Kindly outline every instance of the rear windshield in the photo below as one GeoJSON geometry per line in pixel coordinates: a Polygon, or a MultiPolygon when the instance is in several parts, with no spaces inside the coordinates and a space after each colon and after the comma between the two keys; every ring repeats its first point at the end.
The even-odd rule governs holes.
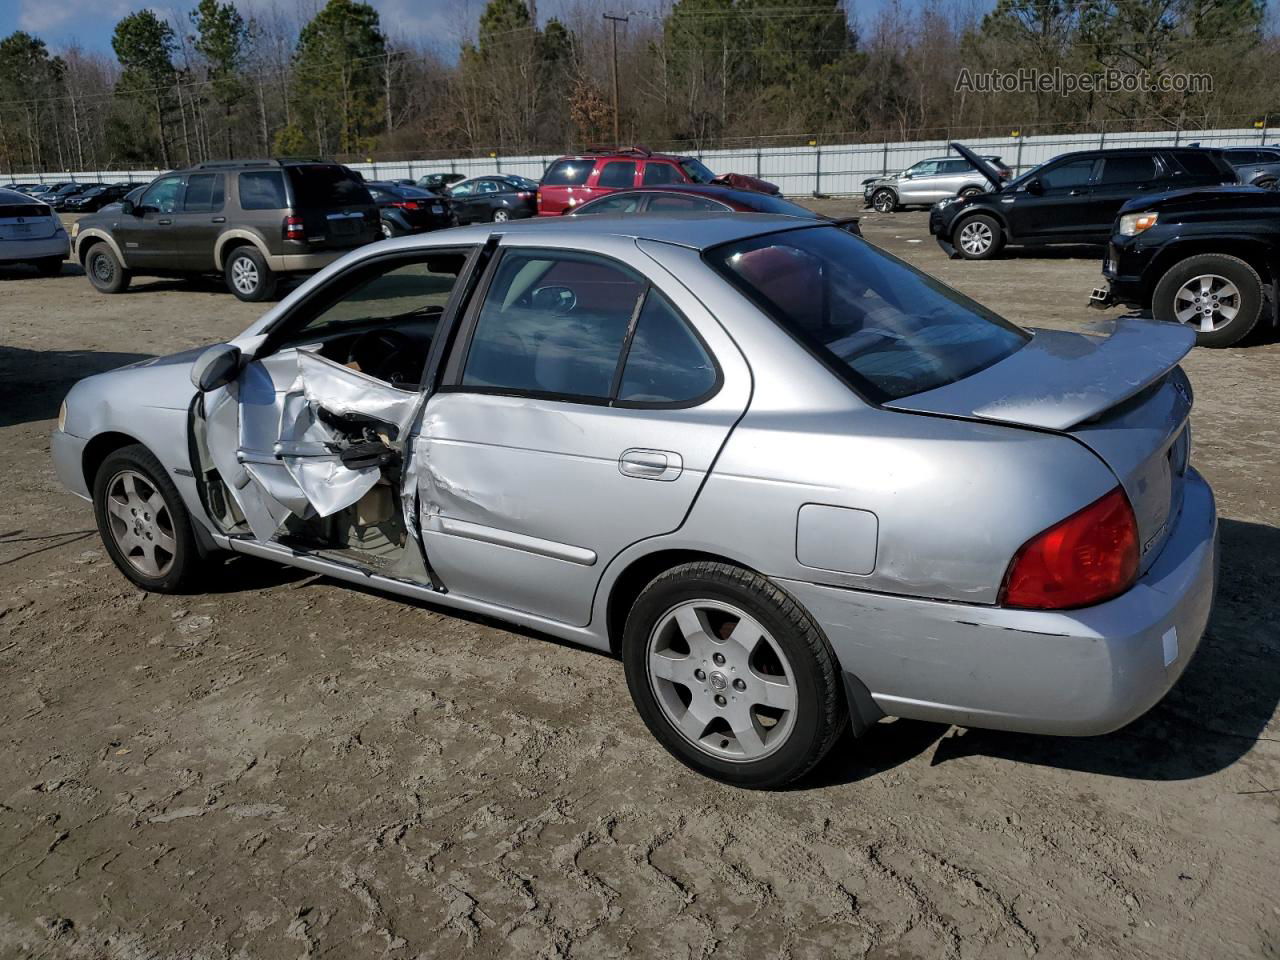
{"type": "Polygon", "coordinates": [[[1234,177],[1234,169],[1227,163],[1225,158],[1220,159],[1210,152],[1204,151],[1180,151],[1174,155],[1183,169],[1194,176],[1219,177],[1225,180],[1229,177],[1234,177]]]}
{"type": "Polygon", "coordinates": [[[704,255],[712,267],[723,274],[833,370],[873,403],[890,401],[958,381],[1009,356],[1027,342],[1029,335],[971,300],[840,228],[824,226],[763,235],[713,248],[704,255]]]}
{"type": "Polygon", "coordinates": [[[590,160],[561,160],[552,164],[548,169],[542,180],[542,185],[580,185],[585,183],[593,165],[590,160]]]}
{"type": "Polygon", "coordinates": [[[371,204],[371,199],[363,183],[338,164],[317,164],[286,167],[293,189],[293,202],[297,208],[328,208],[359,204],[371,204]]]}

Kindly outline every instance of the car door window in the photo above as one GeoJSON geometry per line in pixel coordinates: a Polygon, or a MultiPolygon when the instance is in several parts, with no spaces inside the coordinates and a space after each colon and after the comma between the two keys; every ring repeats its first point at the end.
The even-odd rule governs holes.
{"type": "Polygon", "coordinates": [[[1154,179],[1160,174],[1154,156],[1141,154],[1105,157],[1100,175],[1097,182],[1103,186],[1114,184],[1144,182],[1154,179]]]}
{"type": "Polygon", "coordinates": [[[162,178],[151,185],[143,195],[140,206],[146,210],[164,213],[172,213],[178,211],[181,207],[183,196],[183,178],[179,176],[162,178]]]}
{"type": "Polygon", "coordinates": [[[683,178],[679,174],[673,165],[663,162],[650,160],[645,163],[643,173],[643,185],[658,185],[683,182],[683,178]]]}
{"type": "Polygon", "coordinates": [[[241,208],[245,210],[274,210],[283,209],[287,206],[283,174],[278,171],[251,171],[238,174],[238,186],[241,208]]]}
{"type": "Polygon", "coordinates": [[[476,184],[472,182],[467,182],[454,185],[449,188],[450,196],[456,198],[465,198],[470,196],[475,190],[476,184]]]}
{"type": "Polygon", "coordinates": [[[597,185],[601,187],[614,188],[626,188],[634,185],[636,166],[636,162],[626,161],[614,161],[605,164],[598,177],[597,185]]]}
{"type": "Polygon", "coordinates": [[[955,175],[969,173],[972,169],[972,165],[966,160],[961,159],[959,160],[947,160],[942,163],[940,172],[949,175],[955,175]]]}
{"type": "Polygon", "coordinates": [[[592,169],[592,162],[585,160],[562,160],[554,163],[549,167],[542,180],[542,184],[548,186],[573,186],[585,184],[592,169]]]}
{"type": "Polygon", "coordinates": [[[222,209],[224,200],[223,174],[193,174],[188,177],[183,207],[185,212],[214,212],[222,209]]]}
{"type": "Polygon", "coordinates": [[[688,405],[699,401],[714,390],[718,381],[718,371],[708,351],[673,305],[657,290],[651,289],[645,299],[626,358],[617,400],[625,404],[652,406],[688,405]]]}
{"type": "Polygon", "coordinates": [[[1251,151],[1244,150],[1240,151],[1233,151],[1227,155],[1231,163],[1238,165],[1247,165],[1261,162],[1261,154],[1256,151],[1251,151]]]}
{"type": "Polygon", "coordinates": [[[648,208],[649,212],[671,212],[675,213],[702,212],[722,212],[730,209],[723,204],[704,198],[674,194],[664,194],[653,197],[650,201],[648,208]]]}
{"type": "Polygon", "coordinates": [[[924,161],[913,166],[909,171],[912,177],[916,178],[935,175],[938,171],[938,161],[924,161]]]}
{"type": "Polygon", "coordinates": [[[476,320],[461,379],[461,386],[493,392],[551,395],[562,398],[608,401],[628,331],[647,286],[642,278],[614,262],[593,255],[556,251],[507,251],[499,263],[476,320]]]}
{"type": "Polygon", "coordinates": [[[499,185],[493,181],[489,180],[484,180],[478,182],[476,192],[480,194],[493,194],[500,191],[499,185]]]}
{"type": "Polygon", "coordinates": [[[1037,177],[1045,189],[1064,189],[1087,185],[1096,161],[1092,158],[1068,162],[1046,170],[1037,177]]]}

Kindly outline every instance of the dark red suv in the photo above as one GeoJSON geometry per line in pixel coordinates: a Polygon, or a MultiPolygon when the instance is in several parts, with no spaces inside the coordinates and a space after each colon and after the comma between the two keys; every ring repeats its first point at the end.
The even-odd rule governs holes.
{"type": "Polygon", "coordinates": [[[541,181],[537,196],[538,213],[543,216],[560,215],[589,200],[615,191],[642,186],[717,183],[731,178],[735,187],[777,194],[777,186],[757,178],[734,174],[718,178],[700,161],[693,157],[655,153],[643,147],[633,147],[628,149],[609,151],[591,151],[582,155],[560,157],[549,166],[541,181]]]}

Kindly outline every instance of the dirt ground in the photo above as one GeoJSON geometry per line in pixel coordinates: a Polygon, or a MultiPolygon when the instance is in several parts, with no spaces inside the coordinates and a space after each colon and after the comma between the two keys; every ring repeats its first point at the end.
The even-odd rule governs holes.
{"type": "MultiPolygon", "coordinates": [[[[1209,958],[1280,956],[1280,644],[1279,343],[1270,332],[1234,350],[1196,350],[1185,363],[1195,387],[1194,461],[1216,487],[1222,519],[1221,592],[1202,650],[1167,701],[1120,733],[1090,740],[1025,737],[902,721],[881,723],[860,741],[843,743],[809,781],[786,793],[745,793],[700,778],[667,758],[633,712],[619,662],[593,652],[244,559],[231,561],[201,596],[143,595],[110,566],[86,505],[56,483],[47,437],[66,387],[82,375],[232,336],[261,312],[211,285],[140,281],[127,296],[99,296],[72,266],[50,281],[20,269],[0,271],[0,770],[0,957],[69,958],[507,957],[944,958],[1060,957],[1209,958]]],[[[1100,271],[1097,250],[1021,256],[989,263],[948,262],[927,235],[923,214],[866,215],[866,235],[1023,324],[1069,325],[1093,319],[1083,304],[1100,271]]]]}

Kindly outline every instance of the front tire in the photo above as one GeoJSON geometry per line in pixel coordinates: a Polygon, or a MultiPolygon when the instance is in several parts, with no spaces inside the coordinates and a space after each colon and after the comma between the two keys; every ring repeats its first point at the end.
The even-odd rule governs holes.
{"type": "Polygon", "coordinates": [[[1235,344],[1250,333],[1261,316],[1264,299],[1263,284],[1260,276],[1246,261],[1224,254],[1205,254],[1187,258],[1169,269],[1157,284],[1152,296],[1152,315],[1158,320],[1188,324],[1195,330],[1197,346],[1226,347],[1235,344]]]}
{"type": "Polygon", "coordinates": [[[887,189],[881,189],[874,192],[872,198],[872,207],[879,213],[890,213],[895,211],[898,207],[897,195],[891,190],[887,189]]]}
{"type": "Polygon", "coordinates": [[[246,302],[260,302],[270,299],[275,293],[278,277],[268,266],[264,257],[254,246],[242,246],[234,249],[228,256],[224,266],[225,279],[228,289],[239,299],[246,302]]]}
{"type": "Polygon", "coordinates": [[[131,445],[115,451],[105,458],[94,479],[93,500],[98,528],[108,554],[119,570],[135,584],[150,592],[178,593],[189,586],[203,564],[185,505],[162,465],[147,448],[141,445],[131,445]]]}
{"type": "Polygon", "coordinates": [[[974,215],[964,219],[953,229],[952,240],[953,245],[963,258],[971,260],[984,260],[994,258],[1004,246],[1005,239],[1000,223],[988,215],[974,215]]]}
{"type": "Polygon", "coordinates": [[[1268,190],[1277,190],[1277,179],[1270,177],[1264,177],[1255,181],[1253,185],[1268,190]]]}
{"type": "Polygon", "coordinates": [[[103,242],[99,242],[90,247],[84,261],[86,273],[92,285],[100,292],[111,294],[125,292],[131,281],[131,273],[122,265],[109,245],[103,242]]]}
{"type": "Polygon", "coordinates": [[[623,637],[623,659],[629,688],[639,714],[653,735],[676,759],[707,777],[742,787],[760,789],[780,787],[803,776],[824,757],[848,722],[839,669],[825,636],[798,603],[762,575],[724,563],[705,561],[680,565],[659,576],[640,594],[629,613],[623,637]]]}

